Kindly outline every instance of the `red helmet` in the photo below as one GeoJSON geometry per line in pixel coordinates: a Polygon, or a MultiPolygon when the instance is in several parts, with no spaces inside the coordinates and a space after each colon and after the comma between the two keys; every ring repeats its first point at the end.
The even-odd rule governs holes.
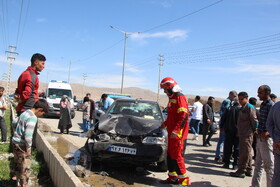
{"type": "Polygon", "coordinates": [[[177,83],[174,79],[170,77],[167,77],[163,79],[162,80],[160,84],[160,87],[163,89],[172,89],[176,84],[177,86],[177,83]]]}

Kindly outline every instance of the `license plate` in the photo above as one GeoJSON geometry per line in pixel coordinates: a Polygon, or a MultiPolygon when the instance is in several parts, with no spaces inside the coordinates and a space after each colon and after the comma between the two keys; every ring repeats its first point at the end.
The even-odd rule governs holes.
{"type": "Polygon", "coordinates": [[[111,145],[108,149],[109,151],[114,152],[127,154],[136,155],[136,149],[134,148],[130,148],[118,146],[111,145]]]}

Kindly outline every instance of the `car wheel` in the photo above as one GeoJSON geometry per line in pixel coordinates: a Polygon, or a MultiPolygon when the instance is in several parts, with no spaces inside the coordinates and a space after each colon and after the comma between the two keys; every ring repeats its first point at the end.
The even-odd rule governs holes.
{"type": "Polygon", "coordinates": [[[158,170],[162,172],[166,172],[168,170],[167,163],[167,159],[165,159],[165,160],[161,162],[157,162],[157,166],[158,170]]]}
{"type": "Polygon", "coordinates": [[[75,111],[71,112],[71,118],[72,120],[75,116],[75,112],[73,112],[75,111]]]}

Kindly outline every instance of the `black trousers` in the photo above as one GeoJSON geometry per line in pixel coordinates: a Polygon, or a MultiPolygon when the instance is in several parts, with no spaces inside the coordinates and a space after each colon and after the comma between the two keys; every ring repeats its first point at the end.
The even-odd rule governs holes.
{"type": "Polygon", "coordinates": [[[238,165],[239,153],[239,139],[236,133],[226,133],[224,145],[224,163],[227,165],[231,164],[230,163],[230,159],[232,155],[234,160],[233,162],[233,165],[236,166],[238,165]]]}
{"type": "Polygon", "coordinates": [[[3,117],[0,117],[0,124],[1,134],[1,138],[2,142],[5,142],[7,139],[7,127],[5,123],[5,121],[3,117]]]}
{"type": "Polygon", "coordinates": [[[213,123],[208,124],[205,123],[204,122],[202,131],[203,135],[203,145],[208,144],[206,143],[210,143],[211,138],[215,132],[215,129],[213,123]],[[208,133],[208,137],[206,139],[206,137],[208,133]]]}

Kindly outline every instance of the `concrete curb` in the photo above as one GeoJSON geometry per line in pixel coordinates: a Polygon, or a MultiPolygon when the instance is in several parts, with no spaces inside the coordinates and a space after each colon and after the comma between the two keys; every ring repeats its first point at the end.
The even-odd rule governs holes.
{"type": "Polygon", "coordinates": [[[62,187],[82,187],[83,185],[80,180],[73,172],[71,169],[60,156],[57,152],[48,142],[42,133],[38,130],[37,129],[36,144],[36,148],[41,151],[42,151],[46,162],[48,165],[49,171],[52,179],[55,185],[55,186],[62,187]]]}

